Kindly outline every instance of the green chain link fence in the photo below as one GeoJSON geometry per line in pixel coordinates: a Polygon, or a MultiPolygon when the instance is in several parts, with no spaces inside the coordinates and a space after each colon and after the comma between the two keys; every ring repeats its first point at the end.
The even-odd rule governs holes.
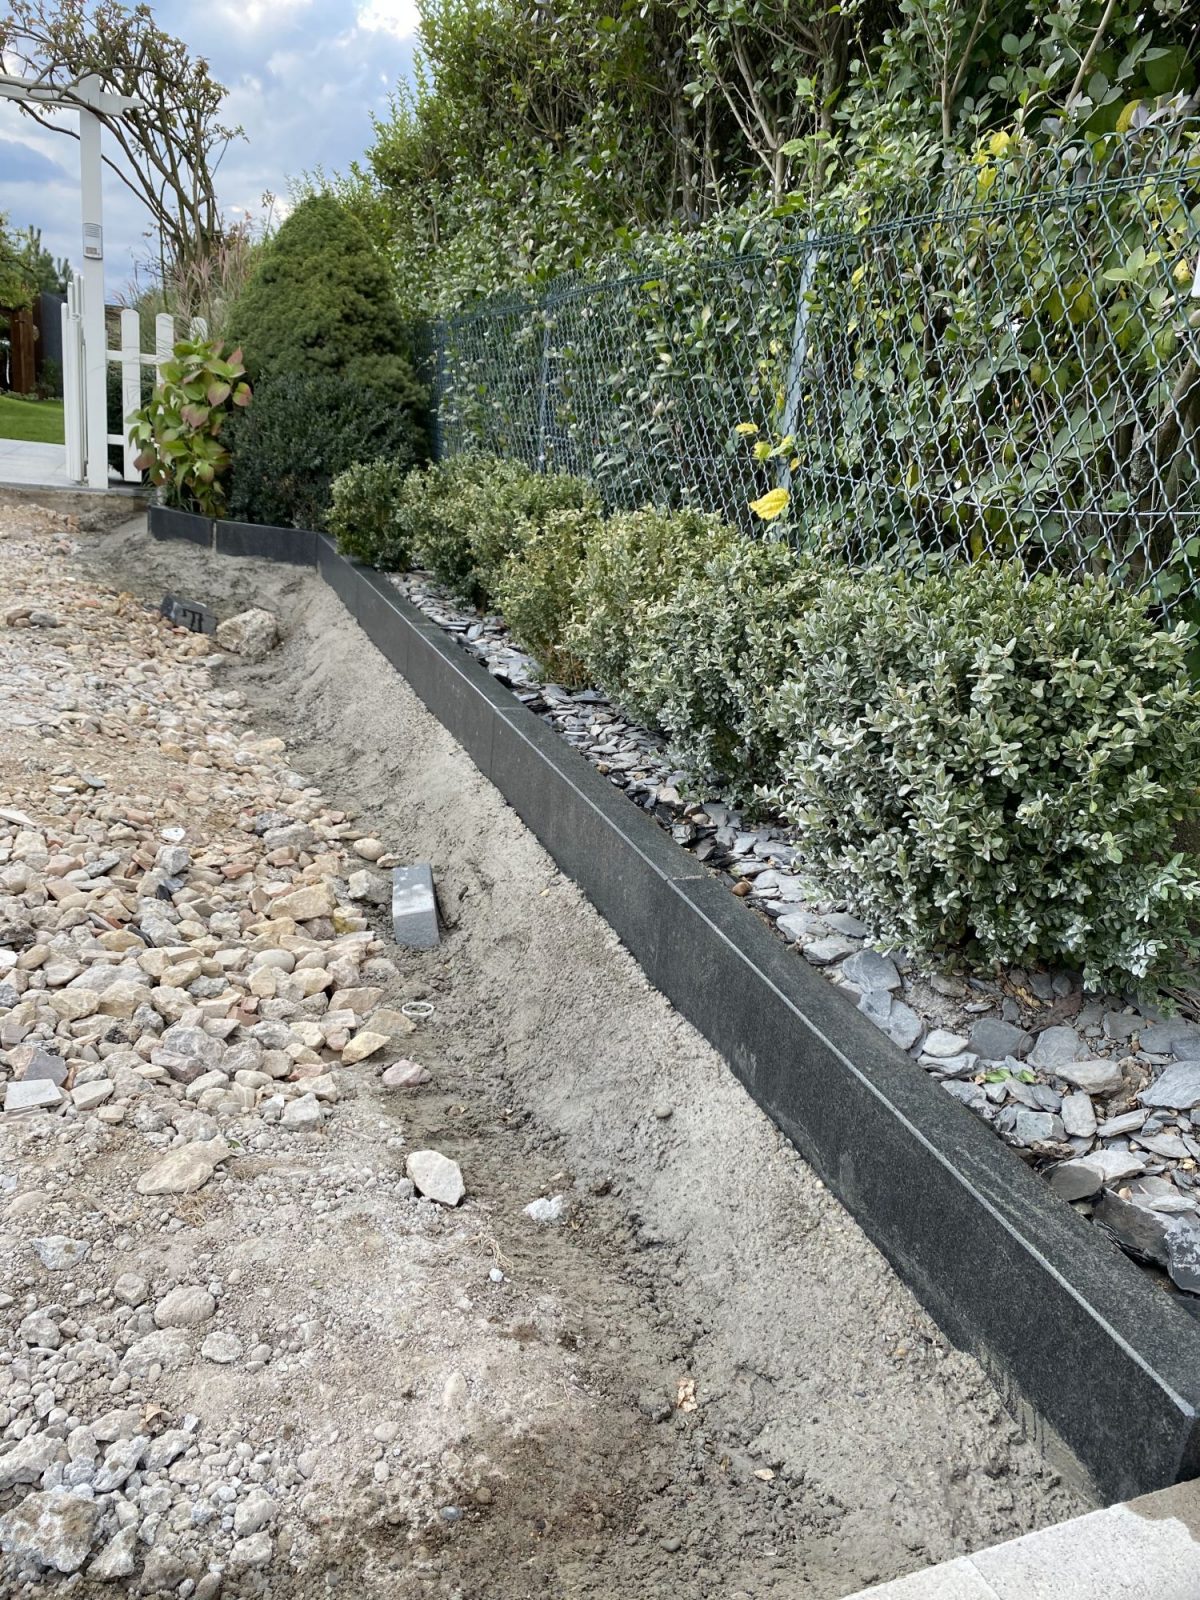
{"type": "Polygon", "coordinates": [[[1175,124],[1029,156],[998,135],[970,166],[906,197],[903,208],[794,236],[773,253],[692,259],[682,252],[660,270],[598,283],[562,282],[534,302],[487,303],[425,329],[435,397],[435,447],[441,457],[474,448],[592,477],[610,506],[695,503],[747,528],[763,526],[748,505],[772,489],[788,495],[775,526],[799,546],[861,562],[918,568],[953,557],[1018,556],[1030,571],[1046,566],[1140,587],[1167,614],[1192,614],[1200,560],[1200,128],[1175,124]]]}

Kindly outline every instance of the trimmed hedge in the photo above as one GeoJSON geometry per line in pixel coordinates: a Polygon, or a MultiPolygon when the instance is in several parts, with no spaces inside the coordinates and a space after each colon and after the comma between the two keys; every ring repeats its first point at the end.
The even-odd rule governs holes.
{"type": "Polygon", "coordinates": [[[1187,942],[1200,878],[1172,844],[1178,825],[1198,815],[1200,704],[1187,670],[1188,629],[1155,629],[1141,601],[1102,582],[1024,576],[1018,566],[982,563],[921,580],[876,572],[830,575],[796,627],[797,663],[776,703],[782,775],[771,796],[799,831],[807,864],[824,884],[902,944],[945,955],[964,950],[991,961],[1065,963],[1082,968],[1087,983],[1141,979],[1170,968],[1176,951],[1187,942]]]}
{"type": "Polygon", "coordinates": [[[686,574],[672,592],[643,611],[642,636],[628,669],[633,696],[669,738],[673,757],[697,780],[716,782],[742,805],[760,803],[759,788],[777,781],[780,735],[772,716],[775,695],[789,667],[796,663],[796,625],[818,590],[824,569],[800,560],[787,545],[770,541],[729,538],[697,571],[686,574]]]}
{"type": "Polygon", "coordinates": [[[946,958],[1080,966],[1088,983],[1138,984],[1172,974],[1180,951],[1194,946],[1191,922],[1200,876],[1172,844],[1178,828],[1200,817],[1200,700],[1188,676],[1189,631],[1157,629],[1140,600],[1105,584],[1045,575],[1029,581],[1016,564],[965,564],[923,579],[802,559],[784,545],[747,539],[709,515],[648,509],[601,518],[587,485],[468,455],[406,477],[395,463],[362,465],[336,485],[334,520],[346,553],[390,567],[416,558],[465,600],[500,604],[515,638],[554,680],[572,687],[594,682],[635,718],[662,729],[689,777],[740,802],[771,803],[796,827],[807,873],[899,944],[946,958]]]}
{"type": "Polygon", "coordinates": [[[559,510],[599,511],[598,497],[585,481],[565,474],[539,474],[516,462],[482,455],[463,455],[431,468],[426,477],[424,502],[413,501],[412,532],[417,558],[461,598],[478,607],[491,604],[505,567],[550,514],[559,510]]]}
{"type": "Polygon", "coordinates": [[[465,603],[474,606],[484,606],[489,598],[478,569],[475,550],[476,528],[474,517],[477,491],[486,496],[486,484],[495,467],[490,457],[463,454],[431,466],[417,476],[405,498],[401,515],[416,560],[465,603]]]}
{"type": "Polygon", "coordinates": [[[649,508],[629,513],[616,513],[601,525],[588,547],[577,587],[576,616],[565,643],[585,663],[597,685],[637,719],[654,722],[656,691],[634,667],[635,658],[643,646],[649,609],[672,596],[680,582],[738,538],[718,517],[689,510],[671,511],[649,508]]]}
{"type": "Polygon", "coordinates": [[[524,539],[519,550],[506,563],[497,580],[496,601],[516,641],[535,658],[548,678],[568,688],[585,687],[589,676],[586,665],[566,646],[576,609],[576,583],[583,560],[601,525],[597,511],[573,509],[552,511],[524,539]]]}
{"type": "Polygon", "coordinates": [[[411,565],[413,552],[407,526],[401,514],[409,479],[420,481],[420,475],[407,473],[401,465],[383,456],[372,461],[358,463],[342,473],[332,482],[328,529],[336,538],[341,551],[356,561],[372,565],[381,570],[407,570],[411,565]]]}
{"type": "Polygon", "coordinates": [[[326,529],[334,478],[362,461],[385,457],[401,467],[410,466],[423,451],[423,438],[410,412],[380,403],[379,395],[346,378],[289,373],[265,378],[255,390],[253,405],[231,417],[225,437],[233,459],[229,502],[232,517],[267,525],[326,529]]]}

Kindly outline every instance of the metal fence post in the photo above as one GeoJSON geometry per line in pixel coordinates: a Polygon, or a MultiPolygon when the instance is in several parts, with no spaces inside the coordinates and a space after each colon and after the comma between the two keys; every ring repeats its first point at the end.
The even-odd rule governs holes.
{"type": "Polygon", "coordinates": [[[539,391],[539,406],[537,432],[537,470],[544,473],[547,469],[547,458],[546,441],[549,400],[550,322],[548,306],[543,306],[544,320],[539,391]]]}
{"type": "MultiPolygon", "coordinates": [[[[785,388],[785,399],[780,431],[782,437],[795,436],[798,428],[803,377],[808,355],[809,298],[818,258],[815,236],[809,235],[805,243],[785,388]]],[[[780,455],[777,482],[778,487],[790,491],[792,479],[791,461],[793,452],[789,450],[780,455]]]]}

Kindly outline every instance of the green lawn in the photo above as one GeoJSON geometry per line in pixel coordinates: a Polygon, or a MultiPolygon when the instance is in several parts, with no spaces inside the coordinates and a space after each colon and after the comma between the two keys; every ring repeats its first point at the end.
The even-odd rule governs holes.
{"type": "Polygon", "coordinates": [[[64,443],[63,401],[59,400],[32,401],[0,393],[0,439],[12,439],[59,444],[64,443]]]}

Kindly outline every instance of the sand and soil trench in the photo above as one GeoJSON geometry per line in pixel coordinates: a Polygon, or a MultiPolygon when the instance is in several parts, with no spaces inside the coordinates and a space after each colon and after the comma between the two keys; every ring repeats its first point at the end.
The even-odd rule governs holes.
{"type": "MultiPolygon", "coordinates": [[[[205,1555],[224,1595],[314,1596],[347,1584],[365,1596],[433,1595],[474,1600],[615,1596],[832,1597],[1072,1515],[1086,1506],[1023,1439],[978,1365],[949,1346],[862,1233],[750,1101],[709,1047],[650,986],[613,934],[314,576],[150,541],[141,521],[82,540],[76,586],[125,590],[156,602],[167,588],[228,614],[252,603],[277,610],[285,639],[260,667],[225,659],[212,678],[243,695],[254,733],[286,739],[288,764],[403,859],[433,862],[447,928],[436,952],[388,952],[400,970],[393,997],[427,999],[434,1014],[405,1045],[433,1081],[405,1095],[382,1093],[370,1061],[343,1073],[345,1090],[319,1134],[262,1130],[216,1184],[166,1205],[178,1227],[138,1230],[132,1180],[149,1160],[134,1126],[72,1145],[70,1181],[117,1222],[97,1228],[88,1270],[220,1283],[220,1315],[250,1349],[266,1323],[284,1332],[265,1364],[182,1362],[147,1380],[144,1402],[196,1415],[206,1436],[244,1439],[279,1483],[270,1560],[238,1571],[217,1531],[166,1513],[152,1533],[174,1585],[148,1591],[138,1573],[115,1582],[46,1579],[35,1592],[193,1594],[205,1555]],[[462,1208],[443,1212],[402,1193],[404,1150],[433,1146],[461,1164],[468,1192],[462,1208]],[[566,1220],[539,1226],[522,1211],[538,1195],[565,1195],[566,1220]]],[[[0,740],[0,784],[28,783],[37,761],[0,740]]],[[[47,1141],[24,1142],[24,1160],[54,1165],[47,1141]]]]}

